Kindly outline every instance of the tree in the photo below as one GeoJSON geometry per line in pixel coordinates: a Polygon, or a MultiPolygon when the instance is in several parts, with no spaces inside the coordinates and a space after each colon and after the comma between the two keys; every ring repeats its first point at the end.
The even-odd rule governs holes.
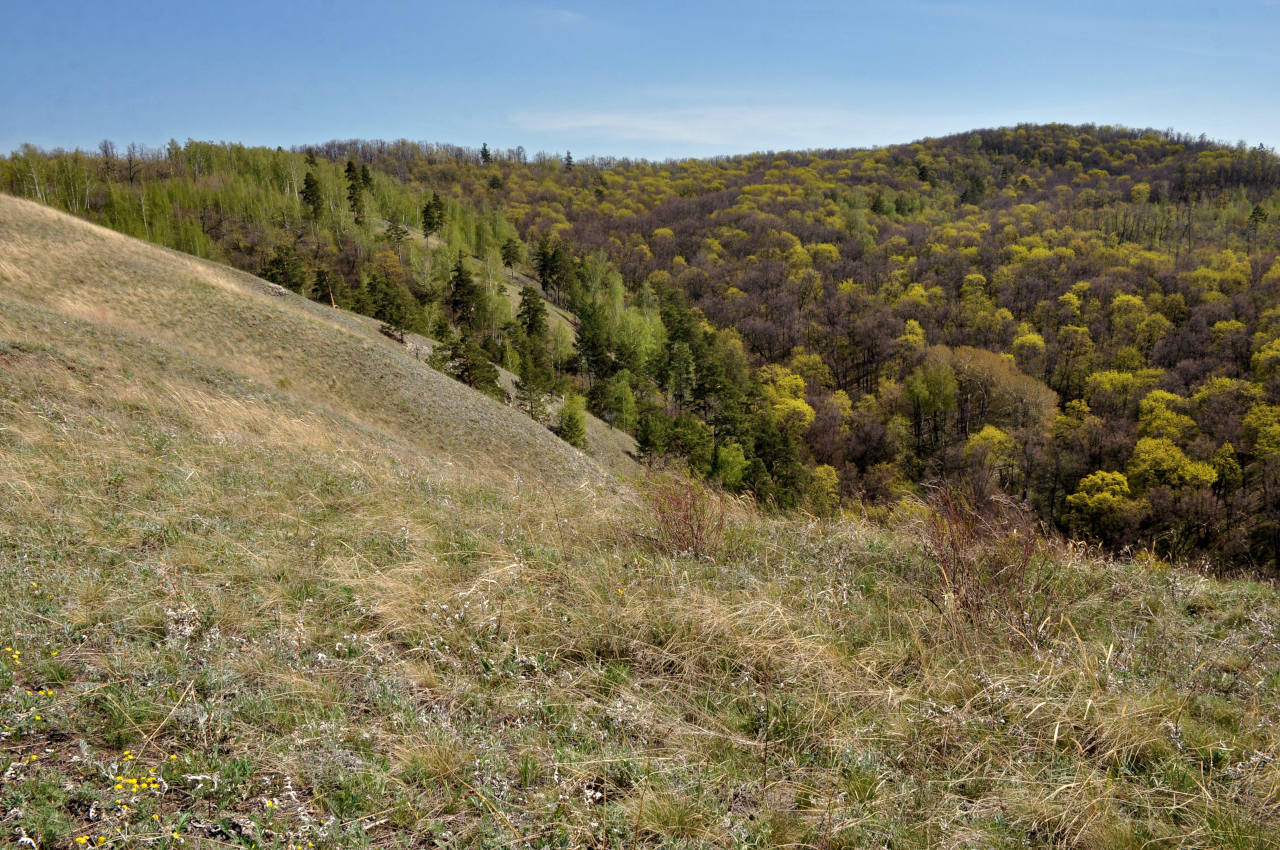
{"type": "Polygon", "coordinates": [[[360,172],[352,160],[348,160],[344,173],[348,183],[348,189],[347,196],[350,210],[354,215],[357,224],[362,224],[364,219],[363,183],[360,172]]]}
{"type": "Polygon", "coordinates": [[[401,224],[393,221],[388,226],[385,233],[387,240],[398,250],[408,235],[408,230],[401,224]]]}
{"type": "Polygon", "coordinates": [[[606,419],[611,426],[626,431],[634,429],[637,423],[637,405],[634,393],[631,387],[630,375],[625,370],[613,376],[605,385],[603,405],[606,419]]]}
{"type": "Polygon", "coordinates": [[[506,402],[506,394],[498,382],[499,370],[472,339],[464,335],[457,337],[444,348],[444,371],[456,379],[499,401],[506,402]]]}
{"type": "Polygon", "coordinates": [[[305,209],[313,221],[318,221],[322,213],[323,197],[319,182],[313,173],[309,171],[305,175],[301,198],[305,209]]]}
{"type": "Polygon", "coordinates": [[[532,341],[537,341],[545,346],[548,330],[547,312],[545,304],[540,294],[532,286],[526,285],[521,289],[520,304],[517,315],[517,319],[526,338],[532,341]]]}
{"type": "Polygon", "coordinates": [[[536,421],[545,421],[546,413],[544,399],[548,389],[547,373],[533,357],[521,356],[515,384],[517,405],[536,421]]]}
{"type": "Polygon", "coordinates": [[[444,223],[444,208],[443,203],[438,194],[433,191],[431,197],[424,205],[422,209],[423,233],[424,239],[438,232],[444,223]]]}
{"type": "Polygon", "coordinates": [[[482,143],[480,151],[480,156],[482,164],[488,165],[493,160],[489,149],[486,143],[482,143]]]}
{"type": "Polygon", "coordinates": [[[585,448],[586,437],[585,402],[582,396],[570,392],[565,398],[558,415],[557,422],[557,433],[565,441],[578,448],[585,448]]]}
{"type": "Polygon", "coordinates": [[[524,254],[524,245],[517,239],[513,237],[507,239],[503,244],[501,248],[501,255],[503,262],[511,271],[514,277],[514,266],[523,260],[524,254]]]}
{"type": "Polygon", "coordinates": [[[455,264],[450,278],[449,287],[448,305],[459,325],[473,332],[480,324],[482,309],[482,293],[475,283],[469,268],[463,257],[459,256],[455,264]]]}
{"type": "Polygon", "coordinates": [[[293,291],[301,293],[306,285],[306,269],[302,259],[292,247],[287,245],[280,245],[275,248],[273,256],[266,264],[262,272],[263,278],[293,291]]]}
{"type": "Polygon", "coordinates": [[[339,294],[344,296],[341,300],[341,306],[349,306],[345,296],[345,288],[341,277],[323,267],[318,267],[315,271],[310,297],[314,300],[328,303],[335,308],[340,306],[339,294]]]}
{"type": "Polygon", "coordinates": [[[1191,460],[1178,446],[1168,439],[1145,437],[1139,439],[1127,468],[1127,479],[1139,494],[1159,486],[1175,489],[1185,487],[1196,488],[1211,487],[1217,479],[1217,473],[1211,464],[1191,460]]]}
{"type": "Polygon", "coordinates": [[[1067,497],[1069,524],[1078,531],[1084,531],[1109,542],[1120,542],[1136,525],[1146,505],[1132,498],[1128,478],[1121,472],[1099,470],[1080,480],[1078,490],[1067,497]]]}
{"type": "Polygon", "coordinates": [[[564,168],[566,172],[572,171],[574,165],[574,161],[570,151],[566,150],[566,154],[564,160],[564,168]]]}

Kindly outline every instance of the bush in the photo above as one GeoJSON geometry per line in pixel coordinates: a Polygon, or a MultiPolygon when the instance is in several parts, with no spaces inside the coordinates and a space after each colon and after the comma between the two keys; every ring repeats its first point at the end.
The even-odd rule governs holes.
{"type": "Polygon", "coordinates": [[[689,555],[714,559],[723,548],[726,524],[726,507],[724,495],[701,482],[668,473],[654,473],[647,477],[641,488],[641,496],[654,525],[654,531],[650,538],[658,547],[674,555],[689,555]]]}
{"type": "Polygon", "coordinates": [[[1001,495],[987,496],[949,486],[938,489],[924,504],[922,546],[935,572],[921,584],[920,591],[942,614],[959,624],[1006,627],[1029,643],[1034,643],[1052,608],[1052,588],[1044,544],[1030,511],[1001,495]]]}

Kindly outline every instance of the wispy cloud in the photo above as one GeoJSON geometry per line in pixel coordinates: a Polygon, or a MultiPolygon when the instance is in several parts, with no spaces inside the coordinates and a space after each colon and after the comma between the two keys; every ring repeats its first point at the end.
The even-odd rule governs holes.
{"type": "Polygon", "coordinates": [[[534,17],[537,23],[543,26],[554,27],[564,27],[579,26],[588,22],[588,17],[576,11],[559,8],[542,8],[534,11],[534,17]]]}
{"type": "Polygon", "coordinates": [[[511,119],[519,128],[540,132],[583,134],[609,141],[652,142],[713,146],[730,145],[737,148],[805,146],[848,143],[865,136],[872,122],[857,112],[836,108],[789,106],[713,105],[704,107],[686,107],[665,109],[526,111],[514,114],[511,119]]]}

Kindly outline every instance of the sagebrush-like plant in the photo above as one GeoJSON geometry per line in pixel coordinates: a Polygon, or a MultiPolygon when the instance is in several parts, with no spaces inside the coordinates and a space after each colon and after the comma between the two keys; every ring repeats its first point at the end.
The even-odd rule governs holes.
{"type": "Polygon", "coordinates": [[[1032,644],[1052,613],[1054,593],[1047,564],[1047,543],[1029,510],[1004,496],[974,493],[953,486],[941,487],[925,500],[920,543],[935,571],[919,590],[946,617],[972,625],[1003,626],[1032,644]]]}
{"type": "Polygon", "coordinates": [[[639,490],[653,524],[650,540],[671,554],[713,558],[722,550],[725,540],[727,506],[725,495],[702,482],[668,473],[656,473],[648,476],[639,490]]]}

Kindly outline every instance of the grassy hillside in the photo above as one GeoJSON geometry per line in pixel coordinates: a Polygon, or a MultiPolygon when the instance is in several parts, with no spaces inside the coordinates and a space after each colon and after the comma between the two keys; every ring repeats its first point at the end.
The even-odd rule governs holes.
{"type": "Polygon", "coordinates": [[[887,522],[770,517],[686,483],[651,480],[633,492],[527,419],[436,374],[357,318],[272,291],[254,278],[115,235],[33,204],[0,197],[0,587],[0,824],[9,843],[28,837],[37,847],[808,846],[1275,847],[1280,796],[1280,596],[1268,585],[1211,581],[1158,564],[1098,560],[1067,546],[1040,544],[1020,517],[953,505],[904,503],[887,522]]]}

